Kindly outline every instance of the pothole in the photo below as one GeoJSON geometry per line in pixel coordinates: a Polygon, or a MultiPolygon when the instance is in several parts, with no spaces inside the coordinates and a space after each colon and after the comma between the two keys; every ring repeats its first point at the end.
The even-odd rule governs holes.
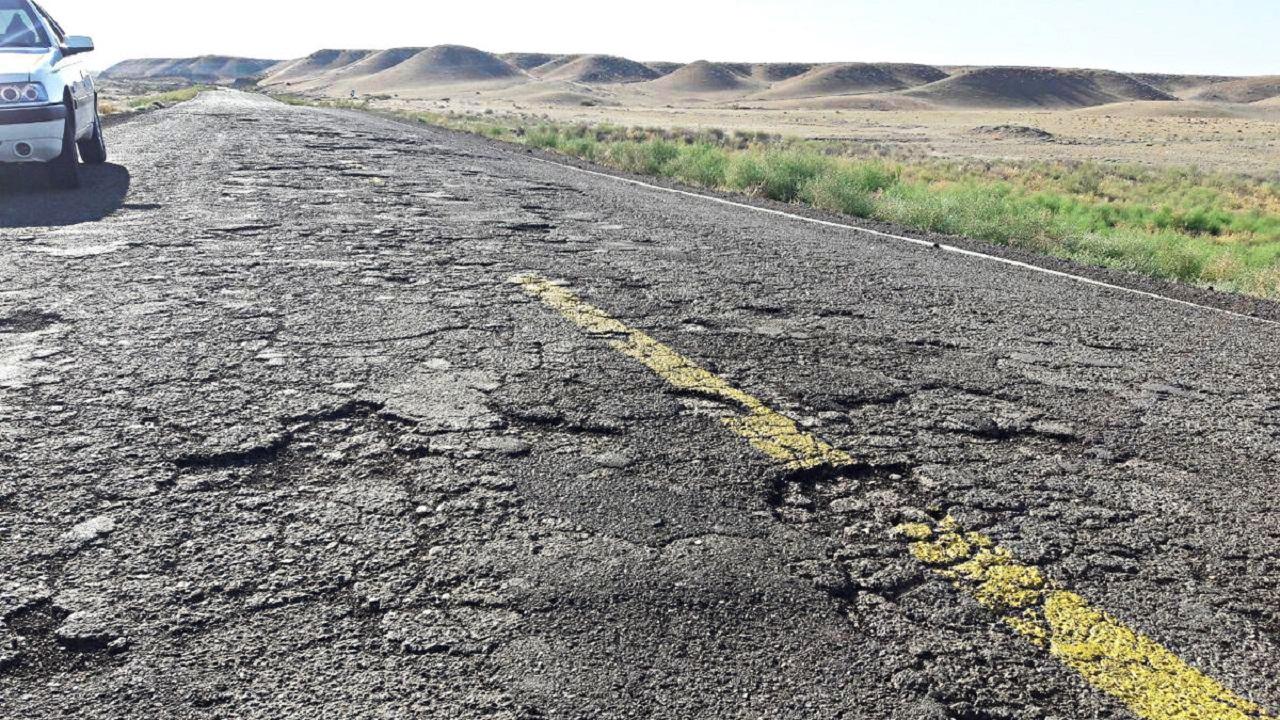
{"type": "Polygon", "coordinates": [[[32,309],[22,309],[8,316],[0,319],[0,333],[16,333],[21,334],[39,332],[47,329],[63,321],[61,316],[53,313],[32,309]]]}

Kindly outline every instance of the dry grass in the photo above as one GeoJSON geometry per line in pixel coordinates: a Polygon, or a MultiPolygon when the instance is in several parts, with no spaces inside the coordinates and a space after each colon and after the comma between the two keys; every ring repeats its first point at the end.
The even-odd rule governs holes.
{"type": "Polygon", "coordinates": [[[99,91],[99,111],[102,116],[119,115],[161,107],[167,107],[194,99],[202,92],[212,89],[210,86],[196,85],[177,87],[148,83],[139,83],[131,85],[105,81],[99,91]]]}
{"type": "Polygon", "coordinates": [[[1065,161],[1077,161],[1157,167],[1185,167],[1193,164],[1205,170],[1248,174],[1280,180],[1280,107],[1221,106],[1202,103],[1142,103],[1108,106],[1082,111],[921,110],[880,110],[794,106],[790,103],[752,103],[737,107],[634,105],[624,98],[597,95],[598,104],[588,107],[577,103],[555,104],[455,91],[447,102],[397,99],[370,103],[380,110],[451,112],[476,115],[489,111],[529,124],[541,121],[654,127],[759,131],[803,139],[855,140],[887,157],[1065,161]],[[1051,143],[1017,136],[999,140],[974,131],[981,126],[1029,126],[1050,132],[1056,138],[1051,143]]]}
{"type": "MultiPolygon", "coordinates": [[[[1077,161],[951,160],[888,152],[871,144],[845,140],[807,141],[773,134],[578,123],[526,122],[515,116],[400,111],[402,118],[466,131],[585,159],[629,172],[675,179],[687,184],[810,205],[838,213],[893,222],[911,228],[985,240],[1094,265],[1266,297],[1280,296],[1280,181],[1176,168],[1113,166],[1077,161]]],[[[369,102],[327,104],[369,110],[369,102]]]]}
{"type": "Polygon", "coordinates": [[[134,98],[130,98],[127,102],[129,108],[134,110],[145,109],[158,106],[166,107],[193,99],[203,92],[212,88],[208,86],[195,85],[189,87],[158,93],[144,95],[134,98]]]}

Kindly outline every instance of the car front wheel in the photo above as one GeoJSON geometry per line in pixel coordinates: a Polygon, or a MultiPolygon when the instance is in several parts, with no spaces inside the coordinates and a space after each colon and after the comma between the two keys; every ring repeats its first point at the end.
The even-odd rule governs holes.
{"type": "Polygon", "coordinates": [[[84,163],[92,165],[99,165],[107,162],[108,152],[102,129],[101,119],[98,112],[97,101],[95,97],[94,106],[94,122],[91,136],[77,142],[80,155],[84,163]]]}
{"type": "Polygon", "coordinates": [[[66,101],[66,117],[61,155],[47,164],[51,183],[55,188],[66,190],[75,189],[81,187],[78,157],[74,105],[69,97],[66,101]]]}

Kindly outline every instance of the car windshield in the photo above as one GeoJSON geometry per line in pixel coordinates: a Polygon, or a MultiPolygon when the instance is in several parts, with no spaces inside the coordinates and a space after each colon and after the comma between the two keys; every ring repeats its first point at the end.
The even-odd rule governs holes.
{"type": "Polygon", "coordinates": [[[46,48],[50,45],[48,37],[43,25],[38,20],[33,7],[25,0],[0,0],[0,49],[27,48],[46,48]]]}

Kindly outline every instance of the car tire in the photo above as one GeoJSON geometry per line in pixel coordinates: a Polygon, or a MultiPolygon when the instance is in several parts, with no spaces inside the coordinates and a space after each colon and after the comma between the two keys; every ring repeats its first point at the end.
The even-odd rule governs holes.
{"type": "Polygon", "coordinates": [[[66,190],[78,189],[81,185],[77,144],[74,107],[71,99],[67,97],[66,104],[67,114],[64,130],[61,155],[48,163],[49,178],[52,186],[57,189],[66,190]]]}
{"type": "Polygon", "coordinates": [[[92,135],[77,142],[80,156],[85,164],[94,165],[104,164],[108,157],[108,151],[102,129],[101,119],[98,112],[97,101],[95,96],[94,105],[94,118],[92,135]]]}

